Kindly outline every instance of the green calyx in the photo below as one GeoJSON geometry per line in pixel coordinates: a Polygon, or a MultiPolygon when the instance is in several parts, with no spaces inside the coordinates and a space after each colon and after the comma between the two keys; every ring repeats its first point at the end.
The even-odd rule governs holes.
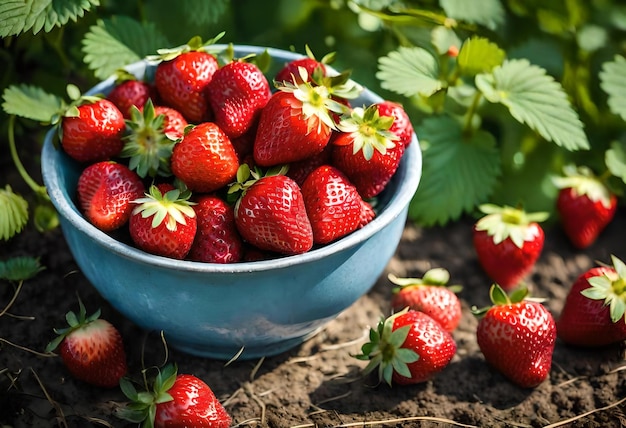
{"type": "Polygon", "coordinates": [[[211,46],[221,39],[226,33],[222,32],[207,41],[203,41],[200,36],[194,36],[185,44],[172,48],[157,49],[157,55],[146,56],[148,60],[157,61],[159,60],[164,61],[169,61],[179,56],[180,54],[188,52],[197,51],[207,52],[211,50],[211,46]]]}
{"type": "Polygon", "coordinates": [[[152,101],[149,99],[146,103],[142,113],[137,107],[132,106],[130,112],[131,118],[126,123],[128,132],[124,139],[125,143],[120,156],[124,158],[129,158],[129,168],[136,171],[140,177],[171,176],[170,160],[174,146],[177,140],[175,136],[167,135],[164,131],[164,124],[165,114],[156,115],[152,101]]]}
{"type": "Polygon", "coordinates": [[[443,268],[434,268],[427,271],[422,278],[400,278],[391,273],[388,275],[388,279],[397,286],[393,291],[396,292],[403,288],[421,286],[438,286],[445,287],[456,293],[460,292],[462,289],[462,285],[453,285],[447,286],[450,278],[449,272],[443,268]]]}
{"type": "Polygon", "coordinates": [[[624,315],[626,311],[626,264],[614,255],[611,255],[614,272],[608,272],[601,276],[591,277],[588,280],[591,287],[581,291],[581,294],[588,298],[595,300],[604,300],[604,304],[609,306],[611,320],[614,324],[624,317],[624,322],[626,322],[624,315]]]}
{"type": "Polygon", "coordinates": [[[129,379],[125,378],[120,379],[120,387],[125,396],[131,401],[124,407],[119,408],[114,412],[118,418],[135,423],[142,423],[142,428],[153,428],[156,412],[156,405],[174,400],[168,392],[174,385],[177,377],[177,366],[174,364],[169,364],[162,369],[164,370],[159,370],[150,389],[146,383],[146,390],[139,393],[133,384],[129,379]]]}
{"type": "Polygon", "coordinates": [[[361,350],[361,354],[355,355],[356,359],[369,361],[364,370],[365,375],[371,373],[374,369],[378,368],[378,377],[380,381],[384,381],[391,387],[393,373],[395,372],[402,376],[410,378],[411,374],[407,365],[418,360],[420,357],[414,350],[402,347],[406,340],[411,329],[411,325],[407,325],[393,330],[393,325],[396,318],[408,312],[408,308],[380,321],[376,329],[370,329],[369,337],[370,341],[362,346],[361,350]]]}
{"type": "Polygon", "coordinates": [[[77,314],[72,311],[68,312],[65,317],[69,326],[61,329],[54,329],[54,331],[58,336],[47,345],[45,349],[45,352],[49,353],[55,350],[63,340],[66,337],[74,331],[79,329],[98,319],[101,314],[101,310],[99,309],[91,315],[87,317],[85,306],[79,298],[79,313],[77,314]]]}
{"type": "Polygon", "coordinates": [[[586,196],[593,202],[600,202],[608,209],[611,205],[611,193],[609,189],[600,178],[595,175],[592,170],[585,166],[566,165],[563,169],[564,176],[552,177],[553,184],[559,189],[571,188],[574,192],[576,196],[586,196]]]}
{"type": "Polygon", "coordinates": [[[241,199],[248,189],[259,180],[264,177],[281,175],[285,175],[289,169],[289,165],[279,165],[269,168],[265,172],[257,167],[251,170],[248,164],[244,163],[237,168],[236,181],[230,184],[227,191],[227,202],[233,204],[238,204],[241,199]]]}
{"type": "Polygon", "coordinates": [[[389,130],[394,121],[394,116],[380,116],[377,105],[372,105],[366,108],[357,107],[352,110],[349,115],[344,116],[338,125],[338,127],[342,132],[351,134],[353,147],[353,155],[361,151],[366,160],[370,160],[373,156],[375,151],[377,151],[384,155],[388,149],[395,147],[395,142],[400,138],[389,130]]]}
{"type": "Polygon", "coordinates": [[[478,208],[486,215],[476,222],[476,229],[480,231],[485,231],[492,237],[496,246],[510,237],[513,242],[518,248],[522,248],[525,241],[533,240],[536,236],[528,233],[528,226],[534,223],[538,223],[546,220],[549,216],[548,212],[527,213],[521,209],[505,206],[500,207],[492,204],[484,204],[478,208]]]}
{"type": "Polygon", "coordinates": [[[176,188],[163,194],[156,185],[152,185],[144,197],[134,200],[133,203],[137,204],[133,211],[133,216],[140,213],[143,218],[152,217],[151,227],[155,228],[165,221],[167,229],[171,231],[175,231],[178,224],[186,225],[186,217],[195,218],[195,212],[192,206],[196,204],[190,201],[191,193],[189,190],[182,191],[176,188]]]}
{"type": "Polygon", "coordinates": [[[524,300],[534,300],[538,301],[540,300],[530,298],[528,289],[524,286],[519,287],[507,294],[505,290],[498,284],[495,283],[490,287],[489,294],[492,305],[482,308],[478,308],[474,306],[470,309],[475,316],[480,317],[484,316],[493,306],[509,305],[521,302],[524,300]]]}

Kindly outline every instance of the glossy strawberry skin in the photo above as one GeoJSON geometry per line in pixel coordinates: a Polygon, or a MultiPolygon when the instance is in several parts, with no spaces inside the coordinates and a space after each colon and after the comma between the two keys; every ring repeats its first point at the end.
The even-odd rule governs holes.
{"type": "Polygon", "coordinates": [[[95,102],[83,104],[78,107],[79,116],[75,117],[63,117],[61,125],[62,129],[61,144],[65,152],[71,157],[79,162],[90,163],[109,159],[119,155],[123,147],[122,139],[126,126],[122,112],[110,101],[106,99],[101,99],[95,102]]]}
{"type": "Polygon", "coordinates": [[[302,102],[296,99],[292,93],[280,91],[273,94],[261,114],[254,144],[253,153],[255,163],[262,167],[266,167],[299,161],[320,153],[327,145],[332,131],[325,123],[319,123],[319,119],[313,118],[313,124],[310,130],[302,114],[302,102]]]}
{"type": "Polygon", "coordinates": [[[392,125],[388,130],[398,136],[398,142],[406,148],[411,143],[414,131],[412,124],[408,115],[401,104],[386,100],[381,102],[377,103],[379,114],[382,116],[394,116],[394,121],[392,125]]]}
{"type": "Polygon", "coordinates": [[[183,52],[173,59],[162,62],[158,65],[155,74],[155,84],[159,95],[165,104],[179,111],[189,122],[197,124],[210,119],[210,108],[206,88],[219,66],[216,58],[211,54],[200,51],[183,52]]]}
{"type": "Polygon", "coordinates": [[[126,374],[127,370],[126,356],[121,335],[117,329],[108,321],[101,319],[97,319],[72,332],[64,338],[59,347],[59,353],[64,363],[72,375],[79,379],[96,386],[111,388],[118,386],[120,378],[126,374]]]}
{"type": "Polygon", "coordinates": [[[410,378],[401,375],[394,371],[392,381],[399,385],[415,384],[427,381],[447,366],[456,352],[456,343],[450,334],[442,328],[440,324],[423,312],[410,310],[394,319],[392,331],[407,325],[411,326],[410,331],[402,347],[411,349],[419,355],[419,360],[407,364],[411,374],[410,378]]]}
{"type": "Polygon", "coordinates": [[[462,314],[460,301],[454,292],[449,289],[442,286],[424,285],[412,285],[414,286],[403,287],[393,294],[391,302],[392,308],[397,312],[407,307],[416,311],[424,312],[440,324],[446,331],[451,332],[458,326],[462,314]]]}
{"type": "Polygon", "coordinates": [[[231,418],[208,385],[200,379],[195,376],[187,374],[181,374],[176,377],[175,383],[167,392],[172,396],[173,400],[157,404],[154,423],[154,428],[183,428],[187,427],[206,428],[229,428],[232,422],[231,418]]]}
{"type": "Polygon", "coordinates": [[[615,195],[610,195],[610,203],[609,207],[604,206],[601,201],[593,201],[586,195],[577,195],[574,189],[570,188],[565,188],[560,190],[557,198],[557,209],[560,215],[564,231],[574,246],[579,249],[585,249],[594,243],[599,235],[613,219],[617,208],[617,199],[615,195]]]}
{"type": "Polygon", "coordinates": [[[174,146],[171,161],[172,173],[185,183],[191,191],[209,193],[217,190],[234,181],[239,165],[237,154],[230,140],[217,124],[210,122],[206,122],[196,126],[187,132],[183,139],[174,146]]]}
{"type": "Polygon", "coordinates": [[[313,233],[300,188],[292,179],[283,175],[262,177],[248,188],[236,205],[235,214],[236,226],[244,240],[261,249],[290,255],[303,253],[311,249],[313,245],[313,233]]]}
{"type": "Polygon", "coordinates": [[[109,93],[106,98],[116,105],[123,115],[125,119],[130,119],[130,108],[134,106],[141,110],[149,99],[154,99],[156,95],[156,90],[153,86],[146,82],[138,80],[126,80],[114,86],[114,87],[109,93]]]}
{"type": "Polygon", "coordinates": [[[376,213],[372,205],[368,202],[364,200],[361,200],[361,212],[360,217],[359,228],[363,227],[369,223],[376,217],[376,213]]]}
{"type": "Polygon", "coordinates": [[[223,66],[217,70],[207,88],[209,102],[213,112],[215,122],[231,139],[240,137],[253,127],[271,96],[271,89],[268,81],[256,64],[240,61],[233,61],[223,66]]]}
{"type": "Polygon", "coordinates": [[[173,140],[177,140],[183,137],[185,129],[188,125],[188,122],[180,112],[170,107],[164,106],[154,106],[155,116],[164,115],[165,117],[163,124],[163,133],[173,140]]]}
{"type": "Polygon", "coordinates": [[[331,148],[328,144],[321,152],[303,160],[291,163],[287,172],[286,175],[292,178],[301,187],[309,174],[316,169],[324,165],[330,165],[331,159],[331,148]]]}
{"type": "Polygon", "coordinates": [[[125,165],[110,161],[103,161],[88,166],[82,171],[77,184],[77,192],[78,202],[81,209],[88,221],[99,229],[108,232],[119,228],[127,223],[134,207],[131,202],[144,194],[145,189],[140,177],[125,165]]]}
{"type": "Polygon", "coordinates": [[[345,175],[335,168],[327,164],[319,167],[309,174],[301,188],[308,216],[312,226],[314,242],[316,244],[326,244],[341,238],[357,229],[361,222],[361,204],[362,200],[355,186],[351,184],[345,175]]]}
{"type": "Polygon", "coordinates": [[[545,238],[544,231],[538,223],[533,222],[528,225],[527,233],[533,239],[524,241],[522,248],[517,247],[509,237],[498,244],[494,244],[493,237],[483,230],[477,230],[475,225],[473,231],[473,242],[479,262],[488,276],[506,291],[516,287],[524,277],[531,272],[542,251],[545,238]]]}
{"type": "Polygon", "coordinates": [[[380,194],[384,189],[395,173],[398,167],[404,152],[404,145],[398,144],[394,147],[386,150],[385,155],[375,149],[371,159],[367,160],[361,151],[353,154],[352,138],[348,133],[340,133],[336,138],[333,145],[332,156],[332,164],[342,171],[357,188],[359,192],[364,199],[372,198],[380,194]]]}
{"type": "Polygon", "coordinates": [[[312,58],[306,58],[300,58],[289,62],[276,74],[275,79],[278,82],[286,81],[298,84],[298,83],[302,83],[302,79],[300,75],[299,68],[302,67],[307,71],[307,76],[312,76],[316,68],[321,68],[323,72],[323,75],[326,75],[326,65],[312,58]]]}
{"type": "Polygon", "coordinates": [[[491,307],[479,322],[477,329],[477,342],[487,362],[516,384],[524,388],[532,388],[544,381],[549,375],[556,338],[556,328],[554,320],[549,311],[539,302],[522,301],[517,303],[498,305],[491,307]]]}
{"type": "Polygon", "coordinates": [[[606,275],[617,275],[612,267],[596,267],[588,270],[577,278],[570,290],[557,323],[557,332],[559,339],[568,344],[577,346],[592,347],[608,345],[626,340],[626,322],[623,317],[615,323],[611,322],[609,306],[605,305],[603,300],[595,300],[584,296],[580,293],[591,286],[588,281],[591,277],[606,275]]]}
{"type": "Polygon", "coordinates": [[[243,244],[235,224],[233,208],[217,196],[206,195],[199,198],[194,208],[196,213],[198,226],[195,239],[189,254],[190,259],[197,261],[212,263],[232,263],[239,262],[243,255],[243,244]]]}

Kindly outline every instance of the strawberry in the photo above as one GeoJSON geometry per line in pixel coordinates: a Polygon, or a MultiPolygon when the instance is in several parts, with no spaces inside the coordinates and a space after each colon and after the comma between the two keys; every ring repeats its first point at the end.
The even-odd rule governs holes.
{"type": "Polygon", "coordinates": [[[99,229],[108,232],[116,229],[126,224],[130,217],[133,209],[131,201],[141,197],[145,191],[144,186],[139,176],[124,165],[111,161],[103,161],[87,166],[80,174],[77,185],[78,204],[88,221],[99,229]]]}
{"type": "Polygon", "coordinates": [[[46,352],[51,352],[58,348],[63,362],[72,375],[78,379],[100,387],[111,388],[117,386],[120,380],[127,372],[127,362],[122,337],[118,330],[109,322],[100,318],[100,309],[90,316],[86,316],[86,310],[83,304],[79,299],[79,314],[69,311],[65,317],[68,323],[68,327],[53,330],[59,335],[47,345],[46,352]]]}
{"type": "Polygon", "coordinates": [[[388,276],[389,280],[397,286],[393,291],[391,304],[394,311],[400,311],[407,307],[413,310],[424,312],[440,324],[446,331],[451,332],[457,327],[462,315],[460,301],[456,294],[462,288],[456,285],[452,286],[446,286],[450,276],[448,271],[442,268],[436,268],[427,271],[422,278],[399,278],[392,274],[388,276]]]}
{"type": "Polygon", "coordinates": [[[242,241],[235,225],[233,208],[220,198],[212,195],[205,195],[197,199],[194,209],[197,219],[197,230],[195,239],[189,254],[190,259],[198,261],[216,263],[233,263],[241,260],[243,252],[242,241]]]}
{"type": "Polygon", "coordinates": [[[400,138],[389,130],[395,119],[391,116],[380,116],[377,105],[372,105],[365,109],[359,107],[352,109],[350,116],[342,119],[338,126],[341,131],[333,140],[332,163],[344,173],[357,188],[363,198],[368,199],[378,195],[385,187],[397,169],[404,151],[404,145],[395,143],[400,138]]]}
{"type": "Polygon", "coordinates": [[[591,170],[585,167],[565,166],[563,177],[556,177],[552,180],[559,191],[557,201],[557,210],[560,215],[563,228],[571,243],[578,249],[584,249],[594,243],[599,235],[613,219],[617,208],[617,197],[609,189],[600,178],[596,177],[591,170]]]}
{"type": "Polygon", "coordinates": [[[120,154],[121,158],[129,158],[129,168],[135,171],[141,177],[172,176],[170,162],[173,149],[179,130],[168,127],[179,127],[186,122],[184,118],[175,116],[176,111],[168,108],[169,117],[165,114],[159,114],[149,99],[141,111],[133,105],[130,112],[131,118],[126,121],[128,132],[124,139],[124,148],[120,154]],[[170,123],[170,117],[174,119],[170,123]],[[169,123],[165,123],[166,119],[169,123]]]}
{"type": "Polygon", "coordinates": [[[149,253],[182,260],[188,253],[193,243],[197,228],[196,214],[189,199],[191,195],[189,191],[182,192],[170,185],[152,185],[144,197],[132,201],[136,204],[129,222],[129,230],[132,241],[141,249],[149,253]]]}
{"type": "Polygon", "coordinates": [[[178,140],[182,138],[185,130],[188,125],[188,122],[180,112],[170,107],[159,105],[154,107],[155,116],[164,115],[163,124],[163,133],[172,140],[178,140]]]}
{"type": "Polygon", "coordinates": [[[292,179],[282,174],[284,170],[270,171],[262,177],[258,171],[251,171],[245,163],[238,173],[238,181],[232,184],[228,191],[232,194],[240,193],[235,206],[235,223],[240,234],[247,242],[261,249],[289,255],[303,253],[311,249],[313,245],[313,233],[300,188],[292,179]]]}
{"type": "Polygon", "coordinates": [[[230,140],[222,130],[214,122],[204,122],[190,129],[174,147],[171,159],[171,166],[173,174],[182,181],[191,191],[209,193],[217,190],[232,182],[235,178],[239,164],[237,154],[230,140]]]}
{"type": "Polygon", "coordinates": [[[303,184],[301,189],[308,217],[311,223],[314,244],[325,244],[336,240],[358,229],[361,222],[361,206],[362,200],[355,186],[350,183],[346,176],[334,167],[327,165],[323,165],[311,172],[303,184]]]}
{"type": "Polygon", "coordinates": [[[548,310],[540,303],[536,301],[525,300],[528,291],[523,287],[509,296],[499,285],[495,284],[490,288],[490,296],[494,306],[473,311],[480,318],[477,328],[477,342],[486,361],[502,374],[516,384],[524,388],[533,388],[545,380],[549,375],[556,338],[556,328],[554,319],[548,310]]]}
{"type": "Polygon", "coordinates": [[[626,265],[619,259],[612,254],[612,266],[604,266],[591,268],[578,277],[572,286],[568,294],[559,319],[557,321],[557,335],[565,343],[578,346],[602,346],[620,342],[626,340],[626,318],[624,314],[626,310],[626,265]]]}
{"type": "Polygon", "coordinates": [[[359,88],[348,85],[346,76],[328,82],[323,85],[316,85],[308,81],[307,72],[301,68],[303,83],[295,84],[288,82],[278,86],[279,91],[273,94],[263,110],[260,117],[253,149],[253,155],[256,164],[262,167],[266,167],[299,161],[315,155],[321,152],[329,142],[332,130],[337,129],[332,114],[346,111],[346,106],[332,99],[332,93],[338,93],[348,96],[354,96],[359,88]]]}
{"type": "Polygon", "coordinates": [[[130,109],[133,105],[137,108],[142,108],[148,100],[156,98],[156,88],[152,85],[142,80],[138,80],[135,76],[125,70],[120,70],[117,74],[115,85],[106,97],[109,100],[121,111],[125,119],[131,119],[130,109]]]}
{"type": "Polygon", "coordinates": [[[304,83],[299,69],[302,67],[306,70],[305,76],[309,77],[308,81],[313,74],[318,73],[324,77],[327,73],[326,64],[330,64],[335,58],[335,53],[329,53],[320,60],[317,60],[307,44],[305,47],[307,55],[306,57],[300,58],[287,62],[277,73],[274,80],[277,82],[290,82],[296,84],[304,83]]]}
{"type": "Polygon", "coordinates": [[[211,114],[206,88],[219,66],[216,57],[206,51],[207,47],[219,39],[220,35],[204,44],[200,37],[196,36],[185,45],[172,49],[158,50],[159,55],[155,57],[162,60],[156,68],[154,79],[158,93],[164,103],[180,112],[188,121],[196,124],[209,120],[211,114]]]}
{"type": "Polygon", "coordinates": [[[305,180],[311,172],[321,166],[330,164],[331,158],[331,148],[328,144],[323,151],[316,155],[307,158],[303,160],[291,163],[287,172],[286,175],[293,179],[301,187],[305,180]]]}
{"type": "Polygon", "coordinates": [[[361,210],[360,217],[359,228],[362,228],[370,222],[376,217],[376,213],[371,203],[365,200],[361,200],[361,210]]]}
{"type": "Polygon", "coordinates": [[[127,378],[123,378],[119,385],[126,396],[132,402],[116,410],[116,417],[135,423],[142,423],[143,427],[166,428],[182,428],[186,427],[203,428],[227,428],[231,426],[232,419],[209,386],[199,378],[190,374],[178,374],[176,365],[170,364],[157,374],[151,386],[150,391],[138,392],[133,384],[127,378]]]}
{"type": "Polygon", "coordinates": [[[211,81],[207,86],[209,102],[213,112],[215,122],[230,139],[240,137],[253,127],[271,96],[270,86],[265,76],[256,64],[237,59],[224,65],[215,72],[211,81]]]}
{"type": "Polygon", "coordinates": [[[456,352],[456,344],[452,336],[442,328],[440,324],[425,313],[406,309],[380,321],[376,329],[370,329],[370,341],[362,346],[360,355],[355,355],[357,359],[370,361],[364,370],[366,374],[377,368],[379,380],[383,380],[390,386],[394,383],[401,385],[414,384],[427,381],[447,366],[456,352]]]}
{"type": "Polygon", "coordinates": [[[125,123],[123,115],[117,107],[109,100],[95,97],[81,97],[77,105],[72,106],[64,115],[61,120],[60,133],[61,146],[70,157],[80,162],[91,163],[109,159],[119,155],[123,147],[122,139],[125,129],[125,123]]]}
{"type": "Polygon", "coordinates": [[[398,136],[398,143],[399,143],[406,147],[411,143],[414,131],[412,124],[408,115],[401,104],[386,100],[375,104],[377,105],[380,116],[391,116],[395,118],[389,129],[389,131],[398,136]]]}
{"type": "Polygon", "coordinates": [[[506,206],[502,207],[486,204],[479,207],[485,215],[474,224],[473,231],[473,243],[480,264],[489,277],[503,288],[508,291],[515,287],[533,268],[542,251],[545,237],[543,229],[538,223],[547,219],[549,214],[542,212],[529,214],[522,210],[506,206]]]}

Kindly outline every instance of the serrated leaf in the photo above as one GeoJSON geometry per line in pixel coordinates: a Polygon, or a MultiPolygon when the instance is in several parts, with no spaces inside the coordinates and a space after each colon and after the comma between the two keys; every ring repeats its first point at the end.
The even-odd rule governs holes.
{"type": "Polygon", "coordinates": [[[610,148],[605,153],[605,163],[610,172],[615,176],[621,179],[626,184],[626,148],[623,143],[617,141],[613,141],[610,148]]]}
{"type": "Polygon", "coordinates": [[[489,73],[497,66],[501,65],[505,58],[506,53],[494,43],[485,38],[479,37],[472,37],[464,42],[459,52],[457,63],[461,72],[468,75],[475,75],[481,73],[489,73]]]}
{"type": "Polygon", "coordinates": [[[437,26],[432,30],[431,35],[431,42],[439,54],[443,55],[448,53],[451,47],[460,48],[462,42],[453,29],[443,26],[437,26]]]}
{"type": "Polygon", "coordinates": [[[485,131],[479,131],[470,137],[464,136],[461,125],[455,120],[447,116],[427,118],[417,129],[423,153],[423,169],[421,183],[410,204],[409,213],[411,218],[422,225],[429,226],[437,224],[444,225],[449,221],[458,219],[464,212],[470,212],[479,204],[485,202],[497,184],[500,173],[500,159],[494,136],[485,131]]]}
{"type": "Polygon", "coordinates": [[[12,281],[22,281],[27,280],[33,277],[45,268],[41,265],[39,259],[37,258],[25,256],[17,256],[0,262],[0,279],[12,281]]]}
{"type": "Polygon", "coordinates": [[[476,76],[476,86],[490,102],[504,104],[514,118],[540,134],[543,138],[571,151],[582,149],[589,149],[590,146],[581,121],[577,114],[573,109],[562,86],[542,68],[532,64],[524,59],[505,61],[502,66],[496,67],[491,74],[480,74],[476,76]]]}
{"type": "Polygon", "coordinates": [[[89,11],[95,6],[100,4],[99,0],[33,0],[29,1],[19,0],[3,0],[0,4],[0,37],[5,37],[20,34],[29,31],[36,34],[43,29],[45,32],[49,32],[55,27],[60,27],[70,21],[76,21],[84,16],[85,12],[89,11]]]}
{"type": "Polygon", "coordinates": [[[444,83],[438,79],[439,71],[439,65],[437,60],[431,53],[424,49],[419,47],[399,47],[398,50],[392,51],[386,56],[379,58],[378,63],[378,71],[375,76],[381,81],[381,87],[405,96],[410,97],[418,94],[427,97],[433,94],[443,88],[444,83]]]}
{"type": "Polygon", "coordinates": [[[83,60],[99,79],[105,79],[113,74],[119,69],[127,65],[145,58],[147,55],[156,53],[157,49],[168,45],[168,41],[152,23],[143,24],[129,17],[123,16],[118,16],[104,20],[99,20],[97,24],[90,27],[82,42],[82,50],[85,55],[83,60]]]}
{"type": "Polygon", "coordinates": [[[482,25],[493,30],[503,23],[505,15],[503,6],[499,0],[474,0],[470,1],[464,0],[440,0],[439,2],[448,17],[466,22],[482,25]]]}
{"type": "Polygon", "coordinates": [[[21,196],[13,192],[11,187],[8,184],[4,189],[0,189],[0,240],[7,241],[22,230],[27,223],[29,218],[28,207],[28,202],[21,196]]]}
{"type": "Polygon", "coordinates": [[[26,85],[12,85],[5,89],[3,93],[3,110],[8,114],[38,121],[44,123],[49,123],[54,115],[59,113],[64,103],[61,98],[49,93],[38,87],[26,85]]]}
{"type": "Polygon", "coordinates": [[[624,120],[626,120],[626,59],[622,56],[616,55],[612,61],[605,62],[602,67],[602,70],[599,74],[601,88],[608,94],[608,105],[612,113],[619,115],[624,120]]]}

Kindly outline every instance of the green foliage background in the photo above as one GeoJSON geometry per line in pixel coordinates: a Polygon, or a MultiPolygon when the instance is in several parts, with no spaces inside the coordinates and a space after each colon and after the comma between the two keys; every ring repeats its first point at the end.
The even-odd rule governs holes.
{"type": "Polygon", "coordinates": [[[16,136],[41,142],[46,128],[22,117],[30,117],[9,88],[27,84],[63,98],[68,81],[76,84],[84,91],[119,68],[155,52],[157,48],[178,46],[198,34],[204,41],[225,30],[226,36],[219,42],[268,46],[303,52],[307,43],[318,57],[336,51],[335,69],[352,69],[352,78],[387,98],[402,102],[412,118],[424,155],[424,177],[409,211],[412,219],[426,226],[446,223],[473,212],[482,202],[523,206],[527,211],[553,211],[556,190],[550,179],[567,164],[586,165],[605,180],[622,197],[626,179],[626,58],[626,6],[620,0],[274,0],[190,0],[172,1],[81,0],[0,0],[0,88],[4,94],[4,111],[0,113],[0,150],[7,157],[8,112],[17,115],[16,136]]]}

